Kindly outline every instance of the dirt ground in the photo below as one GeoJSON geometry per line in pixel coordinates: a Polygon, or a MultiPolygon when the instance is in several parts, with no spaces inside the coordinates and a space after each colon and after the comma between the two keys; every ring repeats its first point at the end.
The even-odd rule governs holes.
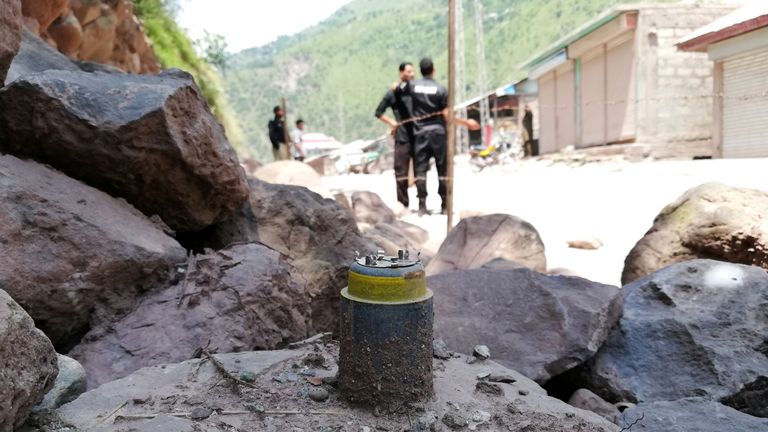
{"type": "MultiPolygon", "coordinates": [[[[619,158],[597,162],[554,162],[550,160],[526,160],[488,168],[478,173],[472,172],[466,156],[459,156],[456,161],[454,223],[458,223],[462,212],[507,213],[526,219],[537,228],[545,244],[549,270],[579,275],[594,281],[619,285],[624,259],[630,250],[649,228],[660,210],[690,188],[709,181],[718,181],[732,186],[753,188],[768,191],[768,159],[750,159],[628,162],[619,158]],[[569,249],[567,240],[597,237],[604,245],[598,250],[569,249]]],[[[366,190],[376,192],[391,208],[397,208],[393,171],[375,175],[344,175],[323,177],[323,185],[332,192],[366,190]]],[[[426,247],[427,251],[436,251],[444,238],[447,224],[446,217],[438,214],[420,218],[414,214],[407,214],[403,219],[430,231],[430,240],[426,247]]],[[[433,169],[428,175],[428,208],[440,211],[436,173],[433,169]]],[[[417,207],[416,189],[410,188],[411,208],[417,207]]]]}

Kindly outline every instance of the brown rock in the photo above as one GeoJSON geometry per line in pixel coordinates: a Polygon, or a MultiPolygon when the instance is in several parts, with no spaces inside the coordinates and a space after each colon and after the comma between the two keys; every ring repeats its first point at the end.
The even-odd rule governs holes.
{"type": "Polygon", "coordinates": [[[352,208],[357,222],[373,225],[381,223],[391,223],[395,221],[396,217],[394,213],[383,201],[378,195],[372,192],[364,191],[353,193],[351,199],[352,208]]]}
{"type": "Polygon", "coordinates": [[[67,9],[69,0],[21,0],[23,15],[29,17],[36,19],[38,22],[41,33],[45,32],[49,25],[67,9]]]}
{"type": "Polygon", "coordinates": [[[19,0],[0,0],[0,85],[5,81],[6,75],[14,57],[17,53],[20,47],[21,39],[21,6],[19,0]]]}
{"type": "Polygon", "coordinates": [[[48,29],[48,33],[52,39],[56,42],[59,51],[69,56],[76,56],[83,38],[83,31],[81,26],[76,17],[70,11],[61,16],[54,21],[48,29]]]}
{"type": "Polygon", "coordinates": [[[529,223],[514,216],[502,214],[484,215],[461,220],[459,224],[451,230],[435,256],[426,268],[427,274],[436,274],[451,270],[480,268],[497,258],[507,260],[541,272],[546,271],[546,260],[544,252],[544,245],[536,229],[529,223]]]}
{"type": "Polygon", "coordinates": [[[84,26],[97,19],[101,14],[101,0],[70,0],[70,7],[72,11],[81,25],[84,26]]]}
{"type": "Polygon", "coordinates": [[[118,19],[111,8],[102,4],[100,17],[93,21],[83,27],[83,35],[79,53],[79,59],[101,63],[108,63],[112,55],[117,32],[118,19]]]}
{"type": "Polygon", "coordinates": [[[51,71],[19,78],[0,93],[0,151],[37,159],[114,196],[124,198],[147,215],[158,214],[173,230],[194,231],[225,219],[238,209],[248,196],[247,182],[234,150],[225,138],[223,129],[213,116],[190,75],[176,69],[154,76],[148,76],[60,71],[51,71]],[[35,122],[27,121],[34,116],[35,122]]]}
{"type": "Polygon", "coordinates": [[[10,156],[0,156],[0,276],[0,284],[35,320],[38,326],[57,344],[65,349],[78,339],[88,327],[113,320],[118,314],[131,306],[138,295],[151,288],[159,281],[165,281],[175,264],[184,260],[185,252],[176,241],[166,235],[145,217],[129,205],[34,162],[20,160],[10,156]]]}
{"type": "Polygon", "coordinates": [[[355,250],[361,253],[374,247],[363,239],[350,212],[331,199],[325,199],[303,187],[267,183],[250,178],[251,193],[249,202],[241,208],[240,212],[227,221],[198,233],[182,236],[182,242],[191,248],[199,249],[205,247],[217,249],[233,243],[259,242],[287,256],[306,284],[307,293],[312,299],[312,328],[315,333],[335,330],[339,316],[338,302],[340,290],[347,284],[348,268],[355,256],[355,250]]]}
{"type": "Polygon", "coordinates": [[[5,85],[9,84],[23,75],[27,75],[53,69],[54,70],[62,70],[79,71],[80,69],[76,63],[54,49],[34,33],[26,29],[22,29],[22,36],[20,49],[14,58],[5,80],[5,85]]]}
{"type": "Polygon", "coordinates": [[[572,394],[567,403],[572,406],[593,412],[603,417],[612,422],[614,422],[616,418],[620,413],[618,409],[614,405],[609,403],[587,389],[580,389],[572,394]]]}
{"type": "MultiPolygon", "coordinates": [[[[393,256],[397,256],[399,249],[410,250],[414,259],[421,248],[429,239],[429,235],[427,231],[415,225],[402,221],[397,220],[391,223],[380,223],[374,226],[365,226],[360,228],[364,236],[376,245],[378,250],[384,250],[387,255],[393,256]]],[[[375,252],[373,251],[364,251],[367,252],[375,252]]]]}
{"type": "Polygon", "coordinates": [[[0,361],[0,431],[10,432],[19,427],[24,422],[34,406],[42,400],[45,394],[54,384],[58,371],[56,353],[51,343],[42,332],[36,329],[32,318],[4,291],[0,290],[0,345],[2,349],[2,357],[0,361]]]}
{"type": "Polygon", "coordinates": [[[235,352],[259,349],[269,349],[308,337],[311,324],[311,297],[305,294],[302,279],[278,252],[257,244],[247,244],[191,258],[185,279],[177,285],[145,297],[127,316],[107,328],[95,329],[85,337],[83,342],[72,351],[71,355],[82,362],[87,371],[91,387],[123,377],[143,367],[164,363],[172,363],[191,358],[197,348],[208,346],[213,347],[219,352],[235,352]]]}
{"type": "Polygon", "coordinates": [[[313,168],[301,162],[288,160],[274,162],[264,165],[254,172],[254,176],[258,179],[269,183],[302,186],[327,198],[333,197],[322,185],[322,178],[313,168]]]}
{"type": "Polygon", "coordinates": [[[768,227],[765,223],[765,218],[768,213],[768,194],[756,190],[732,187],[713,181],[691,189],[671,204],[664,208],[655,219],[652,227],[630,252],[626,259],[621,282],[627,284],[660,269],[679,262],[700,258],[713,259],[734,263],[759,266],[768,270],[768,227]]]}

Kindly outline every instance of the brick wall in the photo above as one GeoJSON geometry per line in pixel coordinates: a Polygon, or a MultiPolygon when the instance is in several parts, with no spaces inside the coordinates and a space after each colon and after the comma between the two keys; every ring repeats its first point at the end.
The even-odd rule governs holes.
{"type": "Polygon", "coordinates": [[[711,22],[735,9],[733,5],[661,5],[642,7],[639,14],[636,35],[638,69],[637,92],[637,142],[650,144],[654,157],[678,157],[709,156],[713,154],[711,142],[711,126],[713,119],[713,62],[709,60],[706,53],[691,53],[679,52],[674,44],[696,29],[711,22]]]}

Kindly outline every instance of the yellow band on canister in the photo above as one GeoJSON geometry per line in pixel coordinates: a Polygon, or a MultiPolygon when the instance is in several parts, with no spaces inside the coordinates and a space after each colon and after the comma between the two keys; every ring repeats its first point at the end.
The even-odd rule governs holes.
{"type": "Polygon", "coordinates": [[[342,294],[351,299],[374,303],[403,303],[419,301],[428,297],[428,293],[425,274],[422,268],[415,271],[392,277],[365,275],[353,271],[349,271],[348,288],[342,294]]]}

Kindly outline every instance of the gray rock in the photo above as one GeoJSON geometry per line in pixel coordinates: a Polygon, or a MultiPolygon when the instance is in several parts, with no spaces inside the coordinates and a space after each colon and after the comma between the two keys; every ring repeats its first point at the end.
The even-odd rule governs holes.
{"type": "Polygon", "coordinates": [[[58,372],[56,354],[51,342],[36,328],[32,319],[5,291],[0,290],[0,347],[2,347],[2,357],[0,361],[0,432],[10,432],[22,425],[34,406],[40,402],[46,393],[53,385],[58,372]]]}
{"type": "Polygon", "coordinates": [[[452,229],[429,264],[426,269],[428,276],[453,270],[477,269],[498,258],[513,262],[542,272],[546,270],[546,261],[543,242],[535,228],[529,223],[514,216],[501,214],[463,218],[458,225],[452,229]]]}
{"type": "Polygon", "coordinates": [[[768,227],[763,222],[768,211],[768,193],[756,190],[732,187],[714,182],[704,184],[689,190],[674,202],[665,207],[655,219],[651,228],[638,242],[626,257],[622,278],[623,285],[629,283],[672,264],[699,258],[714,259],[728,262],[759,266],[768,269],[768,227]]]}
{"type": "Polygon", "coordinates": [[[174,265],[185,261],[186,251],[160,228],[131,206],[35,162],[0,155],[0,268],[0,284],[35,320],[37,324],[62,351],[66,351],[81,338],[85,330],[113,322],[133,305],[137,297],[159,286],[167,285],[175,275],[174,265]]]}
{"type": "Polygon", "coordinates": [[[618,288],[593,282],[579,278],[544,275],[525,268],[509,270],[470,270],[450,272],[428,277],[428,286],[434,291],[435,325],[436,336],[443,338],[450,348],[472,347],[478,341],[484,342],[492,351],[496,361],[518,370],[527,376],[541,383],[582,363],[594,355],[620,317],[622,309],[622,298],[618,288]]]}
{"type": "Polygon", "coordinates": [[[3,83],[5,79],[13,59],[19,50],[21,41],[22,15],[21,4],[19,0],[2,0],[0,3],[0,83],[3,83]]]}
{"type": "Polygon", "coordinates": [[[69,175],[116,197],[124,198],[148,216],[158,214],[173,230],[194,232],[231,216],[247,198],[248,190],[244,172],[231,145],[227,142],[223,129],[212,114],[191,76],[174,69],[155,76],[55,70],[20,76],[0,92],[0,151],[49,164],[69,175]],[[35,122],[26,121],[34,115],[35,122]]]}
{"type": "Polygon", "coordinates": [[[49,70],[59,70],[78,71],[80,70],[74,62],[49,45],[39,37],[25,28],[21,29],[21,42],[19,50],[16,56],[14,57],[4,81],[5,86],[9,84],[22,76],[43,72],[49,70]]]}
{"type": "Polygon", "coordinates": [[[352,193],[351,199],[352,209],[358,223],[365,223],[371,225],[376,225],[380,223],[390,223],[395,222],[396,218],[394,213],[381,199],[378,195],[372,192],[364,191],[352,193]]]}
{"type": "Polygon", "coordinates": [[[768,418],[768,377],[760,376],[755,381],[748,383],[737,392],[720,400],[724,405],[729,406],[742,412],[758,417],[768,418]]]}
{"type": "Polygon", "coordinates": [[[473,351],[472,355],[482,360],[486,360],[490,358],[490,352],[489,348],[485,345],[475,345],[473,349],[473,351]]]}
{"type": "Polygon", "coordinates": [[[314,387],[309,390],[308,394],[309,398],[316,402],[322,402],[326,401],[329,397],[329,392],[325,389],[321,387],[314,387]]]}
{"type": "Polygon", "coordinates": [[[465,417],[459,413],[450,411],[445,413],[441,419],[442,423],[452,430],[459,430],[466,427],[470,424],[465,417]]]}
{"type": "Polygon", "coordinates": [[[433,339],[433,356],[436,358],[445,360],[449,359],[452,355],[447,346],[445,342],[441,338],[433,339]]]}
{"type": "MultiPolygon", "coordinates": [[[[398,220],[390,223],[380,223],[374,226],[363,224],[359,224],[361,231],[365,237],[375,244],[377,250],[384,250],[387,255],[397,256],[398,250],[409,250],[413,259],[415,259],[422,246],[428,241],[429,237],[428,232],[417,226],[409,223],[398,220]]],[[[429,258],[423,254],[421,255],[422,263],[429,258]]]]}
{"type": "Polygon", "coordinates": [[[501,386],[497,384],[484,381],[479,381],[475,387],[476,391],[493,396],[504,396],[504,391],[501,386]]]}
{"type": "Polygon", "coordinates": [[[613,405],[607,402],[592,392],[587,389],[580,389],[572,394],[568,401],[568,404],[578,408],[594,412],[612,422],[614,422],[620,411],[613,405]]]}
{"type": "Polygon", "coordinates": [[[212,409],[203,407],[197,407],[192,410],[190,414],[190,419],[198,421],[206,419],[212,415],[213,411],[212,409]]]}
{"type": "Polygon", "coordinates": [[[701,398],[688,398],[675,401],[663,401],[638,405],[637,407],[624,411],[619,417],[618,422],[619,426],[626,428],[636,420],[640,419],[630,430],[634,432],[642,431],[653,432],[763,432],[768,431],[768,419],[754,417],[725,406],[719,403],[701,398]]]}
{"type": "Polygon", "coordinates": [[[64,355],[58,354],[57,361],[59,372],[53,387],[45,396],[42,402],[34,408],[37,410],[48,409],[52,410],[57,408],[66,403],[73,401],[87,389],[87,382],[86,371],[80,363],[73,359],[64,355]]]}
{"type": "Polygon", "coordinates": [[[372,246],[362,237],[350,212],[331,199],[325,199],[303,187],[267,183],[250,178],[251,192],[249,202],[241,208],[240,212],[227,221],[185,238],[181,241],[192,248],[199,249],[206,248],[219,249],[234,243],[258,242],[283,254],[297,271],[296,275],[305,284],[307,297],[311,298],[313,334],[336,330],[339,314],[339,293],[347,284],[348,270],[356,251],[363,253],[372,246]]]}
{"type": "Polygon", "coordinates": [[[624,313],[618,325],[595,357],[573,374],[578,377],[572,379],[609,401],[649,402],[699,396],[719,399],[740,391],[744,385],[768,374],[768,358],[763,351],[768,337],[768,274],[760,268],[707,260],[696,260],[673,265],[624,287],[624,313]]]}
{"type": "Polygon", "coordinates": [[[197,348],[212,345],[220,352],[237,352],[256,348],[270,349],[284,343],[303,339],[309,336],[311,313],[310,302],[300,278],[280,253],[258,244],[245,244],[195,257],[184,280],[174,286],[145,296],[125,317],[106,328],[95,328],[70,354],[80,360],[88,371],[90,387],[121,378],[143,367],[164,363],[171,363],[190,358],[197,348]]]}

